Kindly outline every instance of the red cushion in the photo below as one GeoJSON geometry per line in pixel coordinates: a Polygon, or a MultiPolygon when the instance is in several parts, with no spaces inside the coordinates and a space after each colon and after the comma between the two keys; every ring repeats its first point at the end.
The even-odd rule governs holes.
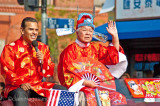
{"type": "MultiPolygon", "coordinates": [[[[29,98],[28,100],[29,106],[46,106],[46,102],[41,101],[41,100],[34,98],[29,98]]],[[[13,106],[13,102],[11,100],[7,100],[5,101],[1,101],[0,106],[13,106]]]]}

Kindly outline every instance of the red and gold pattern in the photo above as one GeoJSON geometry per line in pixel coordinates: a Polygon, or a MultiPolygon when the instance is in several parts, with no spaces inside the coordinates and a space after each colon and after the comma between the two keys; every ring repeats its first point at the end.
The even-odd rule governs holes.
{"type": "MultiPolygon", "coordinates": [[[[61,53],[59,62],[58,67],[58,76],[61,84],[66,87],[68,88],[70,87],[82,79],[82,76],[78,75],[75,73],[75,69],[79,70],[80,72],[81,68],[81,64],[74,63],[72,62],[77,60],[75,59],[82,59],[82,57],[86,57],[90,58],[94,61],[98,61],[105,65],[113,65],[118,63],[119,61],[119,59],[118,52],[114,46],[108,46],[108,47],[100,45],[99,43],[91,42],[91,44],[87,47],[80,47],[78,44],[74,43],[70,45],[61,53]],[[75,67],[72,67],[73,66],[75,67]]],[[[85,87],[80,90],[84,92],[85,92],[87,99],[87,105],[90,106],[96,106],[97,103],[95,97],[94,89],[92,88],[85,87]]],[[[114,79],[107,68],[102,68],[106,70],[103,70],[104,73],[107,73],[105,77],[101,79],[103,79],[103,81],[108,80],[114,79]]],[[[122,104],[126,104],[126,102],[125,97],[121,95],[118,93],[114,93],[117,97],[121,96],[122,97],[121,102],[122,104]]],[[[88,72],[91,71],[90,73],[94,74],[95,73],[91,73],[99,68],[100,67],[93,67],[95,68],[87,67],[88,72]]],[[[94,64],[90,63],[83,63],[87,66],[91,66],[94,64]]],[[[101,74],[98,72],[96,74],[98,76],[101,74]]],[[[121,51],[123,51],[122,48],[121,51]]],[[[117,103],[113,104],[116,105],[116,104],[117,103]]]]}
{"type": "MultiPolygon", "coordinates": [[[[69,65],[67,69],[68,69],[69,72],[80,78],[86,79],[87,80],[91,80],[98,84],[99,86],[100,84],[100,82],[104,82],[110,80],[114,80],[114,78],[106,67],[100,62],[91,58],[86,57],[82,57],[80,58],[75,60],[69,65]]],[[[68,77],[67,78],[68,80],[68,77]]]]}
{"type": "Polygon", "coordinates": [[[134,98],[160,98],[160,79],[148,79],[138,78],[140,79],[136,78],[128,78],[126,79],[125,80],[125,81],[129,90],[134,98]]]}
{"type": "Polygon", "coordinates": [[[118,52],[115,47],[111,46],[105,47],[98,43],[92,42],[89,46],[84,48],[80,47],[75,43],[74,43],[70,45],[61,53],[58,66],[58,76],[61,84],[66,87],[68,88],[72,86],[74,84],[78,82],[78,81],[82,79],[76,76],[72,73],[67,70],[67,68],[73,61],[82,57],[87,57],[91,58],[95,60],[97,60],[106,65],[112,65],[117,64],[119,60],[118,53],[118,52]],[[65,83],[69,81],[71,81],[67,79],[70,78],[72,78],[73,81],[69,85],[65,83]],[[69,75],[71,77],[68,77],[69,75]],[[67,77],[65,77],[66,75],[67,77]]]}
{"type": "Polygon", "coordinates": [[[102,103],[102,106],[111,106],[110,101],[109,95],[109,91],[105,90],[101,90],[103,91],[98,91],[99,96],[102,103]]]}
{"type": "MultiPolygon", "coordinates": [[[[23,83],[30,83],[33,88],[33,90],[37,92],[39,94],[43,96],[47,96],[45,95],[45,91],[41,89],[34,89],[35,88],[47,88],[49,89],[53,87],[54,85],[53,83],[41,82],[43,76],[40,65],[39,61],[36,57],[36,52],[34,47],[32,47],[24,41],[22,37],[20,39],[10,44],[5,46],[3,51],[1,55],[1,63],[2,67],[1,68],[3,77],[4,75],[5,77],[6,87],[5,94],[6,98],[10,91],[20,87],[19,86],[23,83]]],[[[50,54],[48,46],[40,42],[38,42],[38,49],[44,54],[43,65],[44,76],[46,77],[53,76],[54,68],[54,63],[51,62],[50,54]]]]}

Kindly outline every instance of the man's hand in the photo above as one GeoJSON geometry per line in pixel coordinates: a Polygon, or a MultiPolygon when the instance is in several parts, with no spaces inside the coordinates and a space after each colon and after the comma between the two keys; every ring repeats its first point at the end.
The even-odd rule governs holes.
{"type": "Polygon", "coordinates": [[[107,30],[110,35],[112,35],[112,37],[114,37],[118,36],[118,33],[115,22],[111,21],[108,22],[108,27],[106,27],[107,30]]]}
{"type": "Polygon", "coordinates": [[[115,47],[117,50],[118,52],[119,50],[119,42],[118,33],[115,22],[111,21],[108,22],[108,27],[106,27],[106,29],[108,32],[112,37],[112,43],[115,47]]]}
{"type": "Polygon", "coordinates": [[[40,51],[39,50],[36,54],[37,59],[41,60],[41,61],[43,65],[43,58],[44,56],[42,52],[40,51]]]}
{"type": "Polygon", "coordinates": [[[20,89],[21,88],[25,91],[30,90],[31,89],[31,85],[28,83],[24,83],[20,85],[20,89]]]}
{"type": "Polygon", "coordinates": [[[88,80],[84,80],[83,85],[87,86],[88,87],[95,88],[99,86],[93,81],[89,80],[88,80]]]}

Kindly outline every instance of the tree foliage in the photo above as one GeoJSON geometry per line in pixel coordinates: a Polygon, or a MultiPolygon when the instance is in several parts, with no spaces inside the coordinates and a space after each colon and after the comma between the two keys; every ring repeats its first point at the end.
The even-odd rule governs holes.
{"type": "MultiPolygon", "coordinates": [[[[63,49],[66,48],[67,45],[74,41],[75,41],[76,37],[76,34],[75,33],[70,35],[61,36],[57,36],[56,34],[56,30],[54,29],[48,29],[46,30],[48,37],[48,44],[50,49],[51,57],[53,61],[55,64],[56,66],[58,63],[59,56],[63,49]]],[[[52,6],[48,6],[47,13],[48,17],[52,17],[56,18],[55,16],[63,18],[71,18],[75,19],[77,15],[76,13],[67,11],[68,10],[63,10],[55,11],[54,7],[52,6]]],[[[35,15],[36,18],[40,23],[41,19],[41,13],[39,12],[38,11],[35,15]]]]}

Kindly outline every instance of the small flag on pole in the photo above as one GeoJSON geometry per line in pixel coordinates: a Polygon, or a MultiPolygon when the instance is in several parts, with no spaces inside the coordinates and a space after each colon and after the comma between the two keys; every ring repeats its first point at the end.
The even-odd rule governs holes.
{"type": "Polygon", "coordinates": [[[51,89],[50,92],[47,102],[47,105],[45,106],[73,106],[74,104],[74,96],[75,92],[70,92],[63,90],[57,90],[51,89]]]}

